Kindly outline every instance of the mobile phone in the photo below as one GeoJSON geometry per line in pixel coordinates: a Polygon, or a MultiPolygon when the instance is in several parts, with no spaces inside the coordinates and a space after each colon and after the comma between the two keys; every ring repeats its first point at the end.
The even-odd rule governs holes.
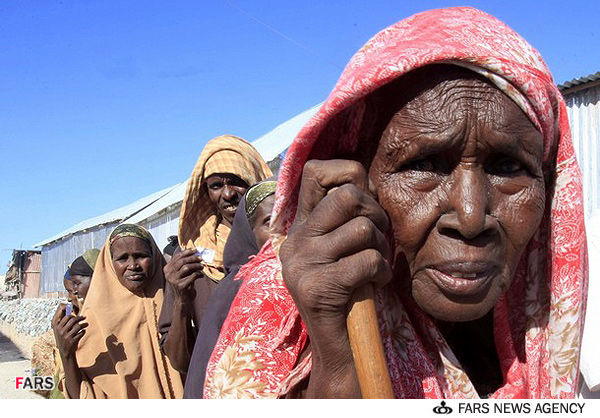
{"type": "Polygon", "coordinates": [[[73,307],[72,302],[68,301],[66,305],[66,316],[70,316],[72,313],[72,309],[73,307]]]}

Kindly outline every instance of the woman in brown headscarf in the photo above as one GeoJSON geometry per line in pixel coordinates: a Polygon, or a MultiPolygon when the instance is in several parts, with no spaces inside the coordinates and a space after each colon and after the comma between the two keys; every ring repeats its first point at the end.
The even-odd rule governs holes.
{"type": "Polygon", "coordinates": [[[157,321],[163,301],[164,278],[163,274],[164,260],[160,251],[149,232],[140,226],[129,224],[122,224],[113,231],[99,254],[92,281],[81,316],[74,316],[66,320],[78,322],[73,328],[74,349],[63,357],[68,395],[73,398],[181,398],[183,387],[179,373],[174,370],[159,348],[157,321]],[[80,338],[79,347],[76,341],[80,338]]]}
{"type": "Polygon", "coordinates": [[[179,243],[185,250],[175,254],[165,269],[165,276],[170,285],[166,286],[164,308],[159,323],[162,348],[179,371],[186,373],[195,340],[194,328],[198,329],[210,295],[225,274],[223,263],[223,252],[239,202],[248,187],[272,175],[271,171],[255,148],[243,139],[233,136],[220,136],[209,141],[203,150],[192,172],[183,201],[179,222],[179,243]]]}

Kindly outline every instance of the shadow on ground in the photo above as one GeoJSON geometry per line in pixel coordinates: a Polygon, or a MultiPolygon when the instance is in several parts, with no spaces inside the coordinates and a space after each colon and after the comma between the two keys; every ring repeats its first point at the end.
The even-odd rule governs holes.
{"type": "Polygon", "coordinates": [[[10,362],[17,361],[26,360],[26,358],[16,345],[7,337],[2,333],[0,331],[0,363],[10,362]]]}

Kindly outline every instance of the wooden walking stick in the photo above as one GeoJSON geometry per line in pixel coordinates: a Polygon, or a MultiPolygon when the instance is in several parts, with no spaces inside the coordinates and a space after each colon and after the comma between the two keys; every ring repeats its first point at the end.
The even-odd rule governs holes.
{"type": "Polygon", "coordinates": [[[387,366],[375,308],[373,286],[369,284],[356,290],[353,295],[351,302],[351,307],[347,317],[347,327],[356,370],[363,399],[394,399],[394,394],[387,366]]]}

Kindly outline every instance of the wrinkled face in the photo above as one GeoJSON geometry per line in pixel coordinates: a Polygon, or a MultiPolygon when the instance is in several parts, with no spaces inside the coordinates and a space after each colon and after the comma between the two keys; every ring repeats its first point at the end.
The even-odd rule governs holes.
{"type": "Polygon", "coordinates": [[[229,173],[216,173],[206,178],[206,185],[209,198],[221,215],[225,224],[231,226],[240,201],[242,197],[248,188],[248,184],[237,176],[229,173]]]}
{"type": "Polygon", "coordinates": [[[111,254],[114,268],[120,283],[131,292],[139,295],[143,294],[144,290],[152,279],[153,267],[152,251],[146,241],[136,237],[127,236],[118,239],[111,244],[111,254]]]}
{"type": "Polygon", "coordinates": [[[250,222],[259,250],[263,246],[266,241],[270,238],[269,225],[275,200],[275,195],[270,195],[261,202],[257,207],[253,217],[250,222]]]}
{"type": "Polygon", "coordinates": [[[72,275],[71,278],[73,285],[73,292],[77,297],[85,299],[90,286],[91,278],[90,276],[72,275]]]}
{"type": "MultiPolygon", "coordinates": [[[[410,276],[410,290],[415,301],[430,315],[443,321],[468,321],[482,317],[490,310],[511,281],[521,254],[541,221],[545,203],[545,186],[542,169],[542,136],[518,106],[499,90],[484,81],[464,76],[428,82],[428,86],[414,95],[392,118],[383,133],[369,172],[370,177],[377,187],[379,202],[389,215],[392,224],[395,253],[395,266],[408,264],[410,276]]],[[[402,274],[396,266],[396,277],[402,274]]]]}

